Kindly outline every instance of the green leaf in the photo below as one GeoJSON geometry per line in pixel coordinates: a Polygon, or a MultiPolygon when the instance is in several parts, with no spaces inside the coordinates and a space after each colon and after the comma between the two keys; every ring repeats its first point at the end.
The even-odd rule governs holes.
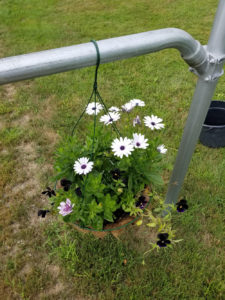
{"type": "Polygon", "coordinates": [[[163,218],[164,220],[168,220],[172,217],[170,216],[172,215],[168,214],[164,217],[163,218]]]}
{"type": "Polygon", "coordinates": [[[155,185],[163,185],[164,183],[163,179],[162,178],[159,174],[150,174],[152,173],[148,174],[148,178],[151,183],[155,185]]]}
{"type": "Polygon", "coordinates": [[[113,198],[111,198],[110,194],[107,194],[103,201],[104,217],[107,220],[111,222],[113,222],[113,213],[118,207],[115,197],[113,198]]]}
{"type": "Polygon", "coordinates": [[[105,219],[110,222],[113,222],[113,213],[109,210],[105,210],[104,213],[104,219],[105,219]]]}
{"type": "Polygon", "coordinates": [[[162,209],[161,208],[158,208],[154,209],[154,212],[161,212],[162,209]]]}
{"type": "Polygon", "coordinates": [[[132,173],[131,173],[128,178],[128,191],[131,192],[133,187],[133,182],[132,179],[133,181],[133,177],[132,173]]]}
{"type": "Polygon", "coordinates": [[[97,214],[103,211],[103,208],[97,204],[95,200],[91,200],[93,201],[89,204],[89,218],[92,219],[97,215],[95,214],[97,214]]]}
{"type": "Polygon", "coordinates": [[[85,188],[85,194],[87,194],[90,196],[92,195],[97,197],[97,199],[101,199],[104,196],[103,191],[105,187],[105,185],[101,183],[102,179],[102,174],[100,173],[92,173],[94,174],[89,174],[89,177],[88,175],[86,183],[85,188]]]}
{"type": "Polygon", "coordinates": [[[147,226],[150,227],[156,227],[156,223],[148,223],[147,226]]]}

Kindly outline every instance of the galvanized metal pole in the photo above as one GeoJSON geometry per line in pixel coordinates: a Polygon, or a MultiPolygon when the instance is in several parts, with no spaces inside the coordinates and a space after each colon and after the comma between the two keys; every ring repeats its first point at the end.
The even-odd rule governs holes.
{"type": "MultiPolygon", "coordinates": [[[[191,35],[184,31],[176,28],[168,28],[135,34],[98,41],[98,44],[101,56],[101,63],[105,63],[146,54],[169,48],[175,48],[179,50],[184,60],[192,67],[198,70],[199,74],[203,74],[207,66],[207,55],[205,50],[198,41],[194,40],[191,35]]],[[[0,84],[4,84],[8,83],[57,73],[92,66],[96,64],[96,50],[92,42],[78,45],[43,51],[39,52],[16,56],[0,59],[0,84]]]]}
{"type": "MultiPolygon", "coordinates": [[[[209,65],[204,75],[197,74],[199,77],[190,110],[181,141],[176,160],[170,181],[165,202],[167,204],[176,204],[189,164],[199,137],[205,118],[219,78],[223,73],[223,68],[225,56],[225,0],[221,0],[218,7],[209,41],[207,47],[209,65]]],[[[164,211],[162,215],[164,216],[168,213],[164,211]]],[[[170,209],[168,205],[166,209],[170,209]]]]}

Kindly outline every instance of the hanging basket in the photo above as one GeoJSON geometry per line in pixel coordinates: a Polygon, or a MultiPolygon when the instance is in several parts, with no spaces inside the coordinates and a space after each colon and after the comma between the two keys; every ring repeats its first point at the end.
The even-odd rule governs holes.
{"type": "Polygon", "coordinates": [[[138,114],[131,120],[131,110],[139,111],[139,107],[145,106],[144,101],[134,98],[120,108],[112,107],[108,109],[98,91],[97,77],[100,60],[100,55],[97,43],[92,41],[95,46],[97,54],[97,61],[93,88],[88,102],[73,128],[70,136],[65,138],[56,153],[55,160],[56,182],[54,191],[53,210],[63,216],[64,221],[83,233],[92,233],[97,237],[102,238],[110,233],[117,238],[129,224],[133,224],[140,218],[132,216],[140,215],[150,202],[149,196],[150,190],[146,186],[163,183],[159,170],[159,162],[166,151],[164,145],[160,145],[159,139],[151,135],[149,140],[139,132],[142,128],[150,134],[154,128],[158,130],[164,128],[163,120],[155,116],[146,116],[142,121],[138,114]],[[85,114],[91,121],[91,127],[86,120],[84,126],[88,126],[86,132],[80,136],[76,128],[85,114]],[[125,119],[121,127],[116,125],[122,114],[125,119]],[[124,138],[120,132],[125,129],[127,134],[124,138]],[[60,180],[63,188],[55,187],[60,180]],[[103,110],[106,115],[99,116],[103,110]],[[117,214],[122,210],[122,216],[117,214]],[[137,202],[142,200],[142,204],[137,202]]]}

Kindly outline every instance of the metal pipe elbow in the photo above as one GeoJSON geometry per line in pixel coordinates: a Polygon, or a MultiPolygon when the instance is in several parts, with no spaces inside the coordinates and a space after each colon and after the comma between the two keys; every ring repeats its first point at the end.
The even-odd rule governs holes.
{"type": "MultiPolygon", "coordinates": [[[[185,31],[177,28],[167,28],[141,33],[109,39],[110,43],[104,45],[105,40],[98,42],[101,52],[106,52],[107,55],[118,52],[121,57],[124,52],[124,58],[131,56],[135,56],[134,54],[136,51],[137,55],[141,55],[159,51],[164,49],[171,48],[175,48],[181,53],[181,57],[185,60],[188,65],[193,68],[201,75],[204,73],[207,68],[208,62],[207,56],[207,52],[203,46],[189,34],[185,31]],[[128,50],[125,56],[125,48],[128,50]],[[104,51],[101,51],[101,47],[104,51]],[[107,49],[104,47],[108,46],[107,49]]],[[[103,63],[105,58],[107,57],[103,57],[103,63]]]]}
{"type": "Polygon", "coordinates": [[[203,75],[206,70],[208,66],[207,52],[200,43],[200,42],[196,40],[189,34],[183,30],[176,28],[167,28],[151,31],[135,34],[103,40],[98,41],[98,43],[101,55],[101,62],[114,61],[120,59],[147,54],[169,48],[174,48],[180,51],[182,57],[186,62],[189,66],[195,69],[199,75],[203,75]]]}

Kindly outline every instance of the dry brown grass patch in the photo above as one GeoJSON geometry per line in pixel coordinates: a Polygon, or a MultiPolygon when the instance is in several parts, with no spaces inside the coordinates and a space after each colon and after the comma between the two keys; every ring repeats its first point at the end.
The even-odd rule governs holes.
{"type": "Polygon", "coordinates": [[[3,94],[7,100],[7,101],[11,102],[14,101],[17,91],[17,87],[13,84],[6,84],[5,86],[4,84],[4,89],[3,94]]]}
{"type": "Polygon", "coordinates": [[[33,118],[31,114],[27,114],[25,115],[24,115],[20,118],[13,121],[11,122],[13,123],[11,123],[13,127],[17,127],[18,126],[24,128],[28,127],[30,123],[30,122],[32,119],[33,118]]]}
{"type": "Polygon", "coordinates": [[[54,130],[47,128],[44,130],[44,134],[48,142],[48,145],[50,145],[52,149],[53,149],[56,144],[59,140],[59,136],[54,130]]]}

